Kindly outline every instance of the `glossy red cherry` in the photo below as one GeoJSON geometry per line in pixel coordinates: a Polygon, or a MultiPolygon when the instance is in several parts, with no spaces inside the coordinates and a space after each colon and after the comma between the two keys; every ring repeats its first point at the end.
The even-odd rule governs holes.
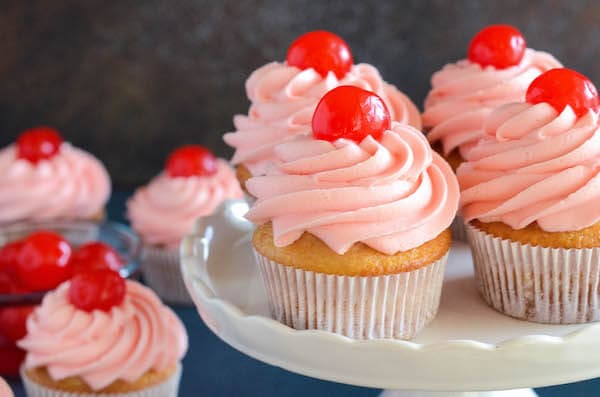
{"type": "Polygon", "coordinates": [[[50,127],[40,126],[24,131],[17,139],[17,152],[18,158],[25,159],[35,164],[41,160],[50,158],[57,154],[63,141],[58,131],[50,127]]]}
{"type": "Polygon", "coordinates": [[[68,242],[58,234],[52,232],[40,231],[32,234],[25,239],[21,248],[17,262],[17,275],[19,283],[28,290],[33,291],[43,291],[52,289],[70,278],[72,274],[71,260],[72,250],[68,242]]]}
{"type": "Polygon", "coordinates": [[[288,65],[297,67],[303,70],[305,69],[312,68],[325,78],[330,71],[334,72],[338,79],[343,78],[353,65],[353,58],[349,47],[343,39],[333,33],[326,31],[314,31],[305,34],[299,37],[292,43],[287,52],[286,61],[288,65]]]}
{"type": "Polygon", "coordinates": [[[216,157],[209,150],[202,146],[198,145],[188,145],[179,148],[172,152],[167,159],[166,164],[167,173],[171,177],[211,176],[215,174],[218,169],[218,165],[216,157]]]}
{"type": "Polygon", "coordinates": [[[546,102],[555,108],[557,112],[562,112],[568,104],[579,118],[591,109],[597,111],[600,105],[597,89],[591,81],[585,76],[573,70],[566,68],[558,68],[547,71],[533,80],[528,89],[526,95],[526,101],[532,104],[546,102]]]}
{"type": "Polygon", "coordinates": [[[35,306],[17,306],[15,307],[10,307],[0,308],[0,333],[11,341],[15,342],[23,338],[27,334],[26,325],[26,321],[28,317],[34,310],[35,306]]]}
{"type": "Polygon", "coordinates": [[[468,51],[468,59],[473,62],[477,63],[483,67],[492,66],[498,69],[502,69],[519,64],[525,53],[526,47],[526,43],[524,38],[520,31],[509,25],[490,25],[476,34],[471,41],[468,51]]]}
{"type": "Polygon", "coordinates": [[[107,269],[96,269],[86,272],[77,274],[71,279],[69,291],[69,301],[76,307],[82,310],[90,312],[94,310],[98,310],[109,311],[112,307],[120,305],[123,301],[126,293],[126,285],[125,281],[117,272],[107,269]]]}
{"type": "Polygon", "coordinates": [[[110,246],[102,242],[90,242],[79,247],[73,255],[72,262],[73,270],[74,274],[84,272],[95,269],[109,269],[118,272],[124,264],[124,262],[117,251],[110,246]]]}
{"type": "Polygon", "coordinates": [[[353,86],[340,86],[330,91],[322,97],[315,110],[312,120],[313,135],[316,139],[334,141],[341,138],[350,139],[360,143],[368,134],[379,140],[384,131],[390,128],[391,118],[384,101],[375,93],[353,86]]]}

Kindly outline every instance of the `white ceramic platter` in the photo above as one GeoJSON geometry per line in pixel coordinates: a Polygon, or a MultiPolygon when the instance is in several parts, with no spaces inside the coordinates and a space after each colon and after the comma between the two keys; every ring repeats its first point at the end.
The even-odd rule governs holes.
{"type": "Polygon", "coordinates": [[[186,238],[182,245],[182,271],[187,285],[203,320],[217,336],[238,350],[261,361],[312,377],[350,384],[380,388],[437,391],[500,390],[561,384],[600,376],[600,324],[560,326],[551,326],[520,321],[502,315],[487,307],[478,296],[473,278],[471,256],[467,245],[456,241],[452,248],[438,317],[413,341],[384,340],[358,341],[324,331],[297,331],[270,319],[266,296],[250,248],[252,226],[242,219],[247,205],[242,202],[230,202],[214,215],[198,225],[196,233],[186,238]]]}

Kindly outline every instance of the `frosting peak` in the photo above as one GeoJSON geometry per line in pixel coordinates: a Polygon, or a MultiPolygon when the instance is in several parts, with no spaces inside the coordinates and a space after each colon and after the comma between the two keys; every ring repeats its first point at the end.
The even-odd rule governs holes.
{"type": "Polygon", "coordinates": [[[502,222],[517,230],[535,222],[546,232],[573,231],[582,229],[600,221],[600,211],[596,204],[600,198],[600,134],[597,113],[590,111],[579,119],[568,105],[560,114],[548,103],[531,104],[527,103],[516,103],[500,107],[488,119],[485,129],[486,137],[470,151],[470,160],[459,167],[457,174],[462,191],[461,198],[462,213],[466,221],[478,219],[484,222],[502,222]]]}
{"type": "Polygon", "coordinates": [[[23,159],[18,159],[16,147],[12,145],[0,150],[0,224],[28,220],[73,219],[91,218],[101,212],[109,197],[111,189],[110,177],[103,165],[92,155],[67,143],[62,143],[59,153],[48,159],[42,160],[35,164],[23,159]]]}
{"type": "Polygon", "coordinates": [[[70,303],[68,298],[69,282],[64,283],[56,290],[46,295],[42,303],[27,320],[27,336],[17,344],[27,352],[24,368],[46,367],[51,377],[56,380],[74,376],[80,377],[94,390],[103,389],[119,379],[129,382],[134,382],[151,369],[161,371],[177,364],[185,354],[188,344],[187,335],[182,323],[170,309],[162,304],[156,295],[149,289],[133,281],[127,281],[127,295],[123,303],[107,312],[97,310],[90,312],[79,310],[70,303]]]}
{"type": "Polygon", "coordinates": [[[323,141],[304,136],[276,147],[275,152],[280,164],[266,175],[252,178],[247,183],[247,189],[258,199],[246,217],[256,223],[272,222],[276,246],[285,246],[291,244],[307,231],[323,240],[335,252],[343,254],[355,243],[360,242],[389,255],[414,248],[434,238],[449,226],[455,215],[458,203],[458,185],[450,167],[441,157],[432,151],[427,141],[419,131],[410,126],[394,122],[390,130],[385,131],[379,142],[368,135],[361,143],[343,139],[332,142],[323,141]]]}
{"type": "Polygon", "coordinates": [[[235,132],[225,133],[224,138],[225,142],[237,149],[231,161],[235,164],[244,164],[255,175],[263,175],[271,163],[278,161],[273,151],[274,147],[299,135],[309,135],[311,131],[310,124],[315,107],[322,96],[333,88],[342,85],[353,85],[374,92],[384,100],[393,120],[421,127],[420,115],[417,108],[406,96],[393,86],[383,81],[377,69],[367,64],[354,65],[342,79],[338,79],[332,71],[324,78],[312,68],[302,70],[284,63],[272,62],[254,71],[246,82],[246,93],[252,103],[247,115],[238,115],[234,117],[235,132]]]}
{"type": "Polygon", "coordinates": [[[224,200],[244,197],[232,168],[223,159],[217,159],[217,174],[206,176],[179,177],[173,178],[162,173],[153,179],[147,186],[139,188],[127,204],[128,214],[133,227],[142,237],[145,243],[154,245],[160,244],[172,247],[178,244],[183,236],[192,232],[194,224],[199,217],[210,215],[224,200]]]}
{"type": "Polygon", "coordinates": [[[537,77],[545,71],[563,66],[554,57],[546,53],[527,49],[521,61],[518,65],[504,69],[497,69],[491,66],[483,67],[466,59],[446,66],[432,76],[432,88],[425,101],[425,111],[423,115],[423,123],[426,128],[431,128],[427,138],[432,142],[441,141],[444,153],[447,154],[458,148],[462,157],[469,159],[469,149],[482,137],[482,127],[486,119],[496,106],[523,100],[529,84],[537,77]]]}

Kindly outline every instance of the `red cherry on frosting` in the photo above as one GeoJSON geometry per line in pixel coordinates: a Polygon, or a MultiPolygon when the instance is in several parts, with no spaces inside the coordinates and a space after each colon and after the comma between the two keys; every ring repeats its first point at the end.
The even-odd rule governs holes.
{"type": "Polygon", "coordinates": [[[174,177],[209,176],[215,174],[218,169],[218,165],[216,157],[210,151],[204,147],[199,145],[188,145],[179,148],[172,152],[167,159],[166,164],[166,169],[169,176],[174,177]]]}
{"type": "Polygon", "coordinates": [[[96,310],[109,311],[112,307],[120,305],[124,300],[126,292],[126,285],[125,281],[117,272],[107,269],[97,269],[86,272],[77,274],[71,279],[68,294],[70,303],[82,310],[90,312],[96,310]]]}
{"type": "Polygon", "coordinates": [[[313,135],[316,139],[332,141],[342,138],[353,140],[359,143],[369,134],[378,140],[384,131],[389,129],[391,124],[391,118],[388,110],[383,100],[375,93],[353,86],[340,86],[325,94],[318,104],[313,115],[312,122],[313,135]]]}
{"type": "Polygon", "coordinates": [[[556,68],[548,71],[537,77],[529,86],[526,95],[526,101],[532,104],[545,102],[554,107],[557,112],[562,112],[567,105],[571,107],[577,116],[580,117],[585,114],[591,109],[597,111],[600,104],[597,90],[593,83],[585,76],[573,70],[566,68],[556,68]]]}
{"type": "Polygon", "coordinates": [[[526,48],[526,43],[524,38],[520,31],[509,25],[490,25],[476,34],[471,41],[468,51],[468,59],[473,62],[477,63],[483,67],[492,66],[498,69],[502,69],[519,64],[524,55],[526,48]]]}
{"type": "Polygon", "coordinates": [[[52,232],[40,231],[32,234],[25,239],[19,253],[16,270],[18,281],[22,286],[31,291],[43,291],[52,289],[70,278],[72,274],[71,261],[72,249],[68,242],[58,234],[52,232]]]}
{"type": "Polygon", "coordinates": [[[57,154],[63,141],[58,131],[50,127],[40,126],[24,131],[17,139],[17,154],[18,158],[27,160],[35,164],[41,160],[50,158],[57,154]]]}
{"type": "Polygon", "coordinates": [[[286,61],[288,65],[297,67],[303,70],[305,69],[312,68],[322,76],[326,77],[329,71],[334,72],[338,79],[343,78],[353,65],[353,58],[349,47],[343,39],[336,35],[330,32],[321,30],[306,33],[299,37],[292,43],[287,52],[286,61]]]}
{"type": "Polygon", "coordinates": [[[73,271],[76,274],[88,271],[94,269],[109,269],[118,272],[124,264],[124,262],[117,251],[105,243],[96,241],[94,242],[87,243],[79,247],[73,255],[72,261],[73,271]]]}

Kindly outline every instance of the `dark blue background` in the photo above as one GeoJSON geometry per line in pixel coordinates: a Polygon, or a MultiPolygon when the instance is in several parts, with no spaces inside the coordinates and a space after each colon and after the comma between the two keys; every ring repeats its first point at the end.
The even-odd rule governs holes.
{"type": "MultiPolygon", "coordinates": [[[[174,307],[176,312],[184,322],[190,337],[190,349],[184,360],[184,372],[179,397],[218,396],[275,396],[279,397],[294,396],[327,396],[366,397],[377,396],[380,390],[356,387],[318,380],[294,374],[252,359],[230,347],[213,334],[204,324],[195,309],[174,307]]],[[[537,391],[541,397],[573,397],[598,395],[594,392],[600,390],[600,379],[541,389],[537,391]]],[[[121,192],[115,192],[109,205],[109,218],[123,222],[124,204],[128,194],[121,192]]],[[[18,381],[12,381],[11,385],[15,391],[16,397],[24,397],[24,393],[18,381]]]]}

